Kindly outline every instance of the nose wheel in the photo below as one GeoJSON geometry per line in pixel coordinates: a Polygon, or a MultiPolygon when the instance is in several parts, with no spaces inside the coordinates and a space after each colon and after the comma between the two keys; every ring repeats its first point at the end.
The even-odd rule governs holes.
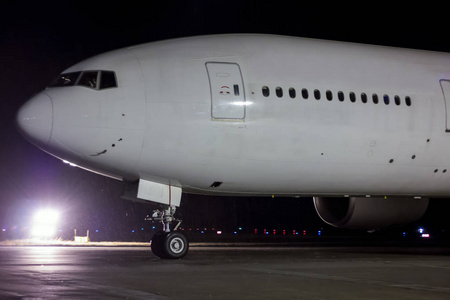
{"type": "Polygon", "coordinates": [[[175,212],[175,207],[170,207],[163,211],[155,210],[151,218],[147,218],[147,220],[160,221],[163,226],[163,230],[156,233],[153,237],[151,241],[151,247],[153,254],[161,258],[166,259],[179,259],[183,257],[188,253],[189,245],[188,241],[185,235],[177,230],[178,226],[181,224],[181,220],[174,219],[173,215],[175,212]],[[170,224],[174,221],[178,221],[178,223],[175,227],[173,231],[170,231],[170,224]]]}
{"type": "Polygon", "coordinates": [[[183,233],[175,231],[168,233],[160,231],[155,234],[152,239],[151,244],[152,253],[161,258],[166,259],[179,259],[183,257],[187,254],[189,248],[189,244],[186,237],[183,233]]]}

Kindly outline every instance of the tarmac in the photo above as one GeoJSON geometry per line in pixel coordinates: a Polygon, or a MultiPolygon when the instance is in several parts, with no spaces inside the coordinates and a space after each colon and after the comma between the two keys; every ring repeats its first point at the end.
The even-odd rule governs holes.
{"type": "Polygon", "coordinates": [[[193,246],[187,256],[180,260],[162,260],[152,255],[149,247],[125,247],[23,246],[0,246],[0,299],[450,299],[450,247],[444,247],[251,247],[209,247],[193,246]]]}

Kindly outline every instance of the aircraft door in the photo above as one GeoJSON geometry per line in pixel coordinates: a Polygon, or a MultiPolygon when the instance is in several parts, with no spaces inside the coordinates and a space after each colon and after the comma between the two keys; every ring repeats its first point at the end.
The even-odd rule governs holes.
{"type": "Polygon", "coordinates": [[[226,119],[243,120],[245,117],[246,102],[243,81],[239,65],[235,63],[227,63],[207,62],[206,66],[210,84],[211,94],[211,115],[213,119],[226,119]]]}
{"type": "Polygon", "coordinates": [[[450,132],[450,80],[440,80],[441,87],[444,95],[445,108],[446,114],[446,132],[450,132]]]}

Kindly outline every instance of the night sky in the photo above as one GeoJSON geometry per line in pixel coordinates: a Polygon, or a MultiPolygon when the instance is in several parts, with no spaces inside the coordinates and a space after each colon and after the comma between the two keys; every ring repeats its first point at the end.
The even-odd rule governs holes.
{"type": "MultiPolygon", "coordinates": [[[[44,88],[64,69],[93,55],[131,45],[172,38],[210,34],[233,33],[267,33],[450,52],[450,39],[447,32],[448,22],[442,7],[395,7],[374,2],[348,6],[323,4],[319,5],[289,4],[279,1],[210,1],[160,1],[150,4],[135,4],[131,1],[60,1],[39,3],[43,1],[2,1],[0,5],[0,173],[0,226],[19,231],[26,227],[33,212],[40,207],[53,206],[64,212],[62,222],[65,228],[100,229],[106,239],[120,239],[133,228],[150,225],[142,222],[145,206],[119,199],[123,188],[120,182],[68,166],[33,146],[18,134],[14,125],[15,112],[27,99],[44,88]]],[[[258,198],[214,198],[188,195],[184,197],[181,212],[187,226],[201,226],[231,228],[238,226],[254,227],[258,225],[276,228],[322,227],[310,200],[258,198]]],[[[443,200],[433,202],[424,220],[437,228],[448,228],[449,222],[442,209],[443,200]]]]}

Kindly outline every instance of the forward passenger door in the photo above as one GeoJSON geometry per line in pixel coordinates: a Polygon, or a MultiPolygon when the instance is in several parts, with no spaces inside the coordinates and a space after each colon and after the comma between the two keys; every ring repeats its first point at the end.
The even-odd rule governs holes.
{"type": "Polygon", "coordinates": [[[207,62],[206,66],[210,84],[211,94],[211,113],[212,119],[221,119],[244,120],[246,108],[246,102],[243,81],[239,65],[235,63],[207,62]]]}

